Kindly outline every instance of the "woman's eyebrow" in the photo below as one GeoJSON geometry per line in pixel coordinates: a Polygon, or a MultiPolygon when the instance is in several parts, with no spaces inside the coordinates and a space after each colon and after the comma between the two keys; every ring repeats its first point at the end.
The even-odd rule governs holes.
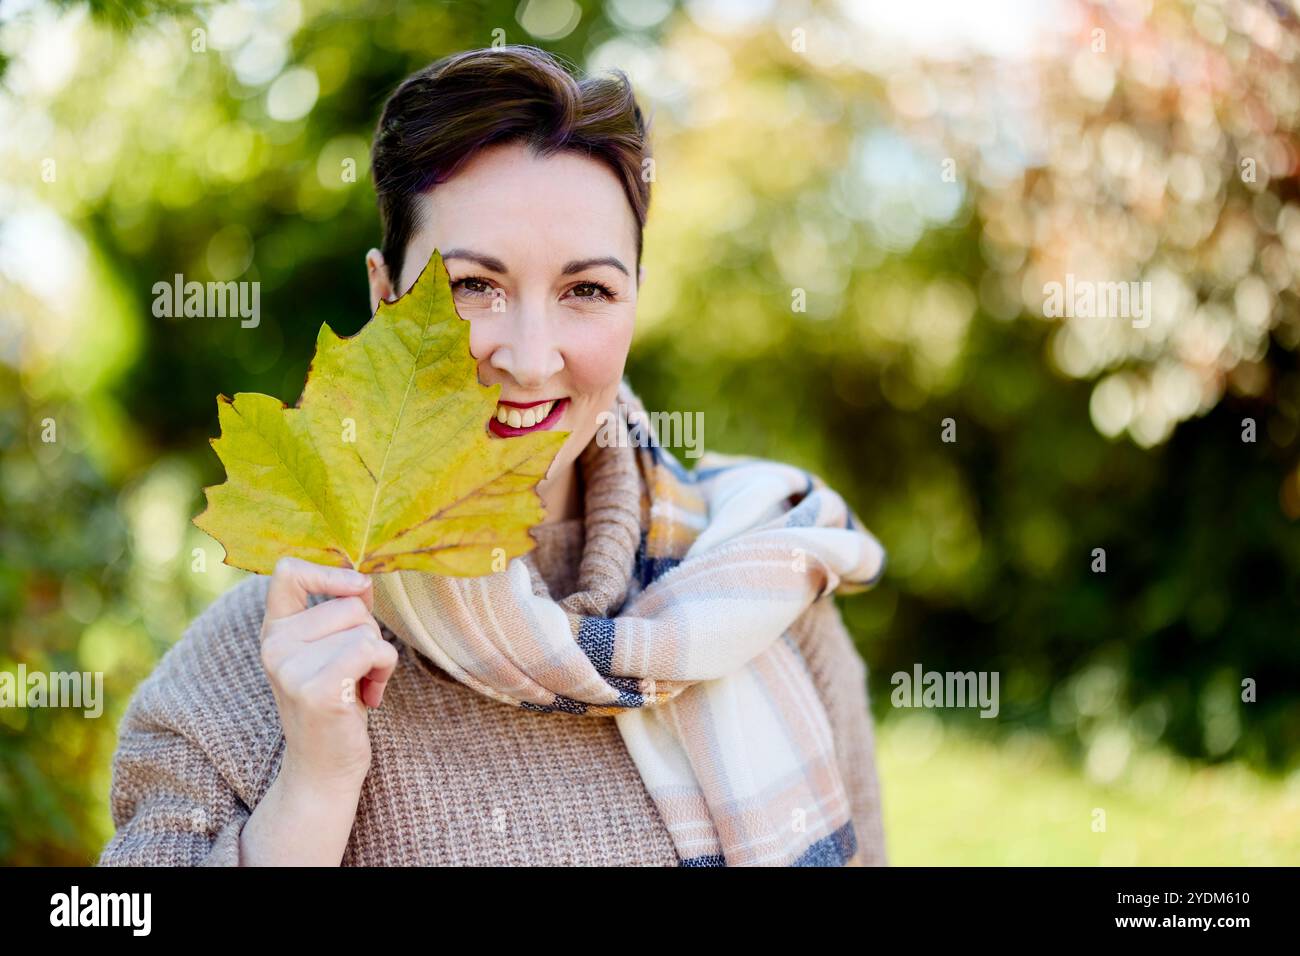
{"type": "Polygon", "coordinates": [[[628,270],[620,260],[612,256],[570,261],[563,267],[562,274],[572,274],[594,266],[603,265],[612,266],[630,277],[628,270]]]}
{"type": "MultiPolygon", "coordinates": [[[[490,270],[504,275],[508,275],[508,270],[502,261],[494,257],[461,248],[447,250],[443,255],[444,261],[458,258],[473,261],[490,270]]],[[[617,269],[630,277],[628,269],[617,257],[606,256],[571,261],[565,264],[561,274],[567,275],[576,273],[595,266],[606,265],[617,269]]]]}
{"type": "Polygon", "coordinates": [[[466,259],[476,262],[485,268],[506,275],[508,271],[504,263],[493,257],[474,252],[467,249],[456,248],[446,251],[442,257],[444,261],[451,259],[466,259]]]}

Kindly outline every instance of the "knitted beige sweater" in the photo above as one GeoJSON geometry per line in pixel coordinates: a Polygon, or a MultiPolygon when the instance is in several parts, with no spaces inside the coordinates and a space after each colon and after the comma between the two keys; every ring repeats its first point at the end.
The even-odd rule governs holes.
{"type": "MultiPolygon", "coordinates": [[[[460,684],[385,628],[384,636],[398,645],[399,661],[380,708],[369,713],[372,760],[342,863],[349,865],[678,865],[672,841],[611,718],[533,712],[498,703],[460,684]]],[[[100,865],[239,865],[239,832],[279,772],[285,746],[275,702],[260,661],[260,628],[269,578],[254,575],[227,591],[199,616],[135,692],[123,720],[112,773],[111,812],[117,832],[100,856],[100,865]]],[[[808,609],[792,629],[828,713],[859,843],[858,864],[886,863],[864,664],[829,597],[808,609]]],[[[629,567],[638,505],[628,491],[625,454],[597,450],[594,442],[580,458],[586,516],[535,528],[538,548],[526,556],[537,587],[546,587],[557,599],[578,590],[580,566],[584,584],[610,587],[611,600],[621,593],[614,570],[629,567]]]]}

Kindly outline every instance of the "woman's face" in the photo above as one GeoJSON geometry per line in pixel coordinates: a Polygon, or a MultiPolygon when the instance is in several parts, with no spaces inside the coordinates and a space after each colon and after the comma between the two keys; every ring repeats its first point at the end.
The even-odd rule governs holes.
{"type": "Polygon", "coordinates": [[[401,277],[389,277],[377,249],[367,255],[373,312],[381,298],[391,300],[408,291],[436,248],[444,257],[458,314],[470,322],[470,346],[482,385],[502,385],[495,419],[485,425],[498,441],[538,430],[558,429],[572,432],[548,471],[548,480],[566,472],[596,433],[599,414],[613,406],[622,377],[633,331],[640,276],[636,266],[636,220],[617,177],[605,164],[570,151],[537,158],[524,144],[511,143],[480,150],[453,178],[418,197],[417,229],[407,247],[401,277]]]}

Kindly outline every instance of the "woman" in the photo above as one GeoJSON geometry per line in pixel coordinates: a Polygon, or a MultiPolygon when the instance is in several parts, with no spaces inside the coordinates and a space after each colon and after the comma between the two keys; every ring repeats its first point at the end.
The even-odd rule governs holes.
{"type": "Polygon", "coordinates": [[[101,864],[241,865],[528,864],[881,864],[885,860],[863,665],[829,595],[874,583],[884,556],[834,492],[800,470],[759,460],[706,457],[691,478],[639,425],[644,410],[623,377],[642,280],[641,240],[649,199],[645,122],[624,77],[575,79],[542,50],[515,46],[449,56],[408,79],[387,102],[374,140],[372,168],[384,225],[383,246],[366,255],[372,310],[406,292],[438,250],[484,384],[501,385],[493,441],[552,427],[571,432],[537,491],[547,512],[533,551],[481,580],[401,573],[375,577],[286,558],[270,577],[252,576],[212,603],[137,690],[121,728],[111,799],[116,831],[101,864]],[[617,441],[597,440],[598,430],[622,403],[634,422],[617,441]]]}

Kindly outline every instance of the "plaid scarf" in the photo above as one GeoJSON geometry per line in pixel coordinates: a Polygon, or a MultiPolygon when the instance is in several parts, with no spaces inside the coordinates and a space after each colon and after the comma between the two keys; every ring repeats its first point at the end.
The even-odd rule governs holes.
{"type": "Polygon", "coordinates": [[[586,591],[555,602],[531,563],[516,559],[501,572],[473,579],[400,571],[377,576],[375,615],[394,632],[463,684],[498,701],[536,711],[612,717],[671,835],[682,866],[785,865],[845,865],[857,851],[848,800],[836,763],[830,725],[801,655],[787,630],[813,602],[834,592],[855,593],[873,586],[883,569],[884,551],[839,495],[808,471],[758,458],[705,453],[691,474],[659,446],[642,405],[624,381],[618,401],[631,411],[616,429],[640,477],[641,539],[622,606],[611,616],[595,613],[586,591]]]}

